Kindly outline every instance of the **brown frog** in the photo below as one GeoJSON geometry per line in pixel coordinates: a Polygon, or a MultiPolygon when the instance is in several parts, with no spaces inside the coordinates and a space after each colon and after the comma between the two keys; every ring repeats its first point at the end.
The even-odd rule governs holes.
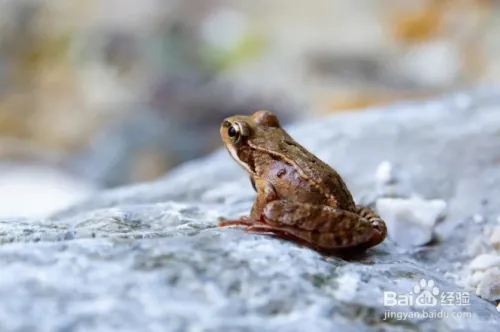
{"type": "Polygon", "coordinates": [[[242,217],[238,220],[224,220],[218,226],[245,225],[247,232],[271,233],[278,237],[288,239],[322,252],[343,249],[366,249],[380,244],[387,235],[386,223],[367,207],[356,205],[351,194],[339,174],[329,166],[292,139],[286,131],[282,129],[276,116],[268,111],[258,111],[250,116],[235,115],[224,120],[220,130],[223,142],[231,155],[250,175],[250,179],[257,196],[249,217],[242,217]]]}

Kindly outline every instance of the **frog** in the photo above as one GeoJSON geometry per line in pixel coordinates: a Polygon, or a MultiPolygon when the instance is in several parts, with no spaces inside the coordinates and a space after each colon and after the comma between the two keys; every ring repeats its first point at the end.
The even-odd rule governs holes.
{"type": "Polygon", "coordinates": [[[251,233],[264,233],[288,240],[324,253],[341,250],[367,250],[383,242],[387,235],[386,223],[369,207],[356,204],[346,184],[337,171],[295,141],[281,125],[276,115],[268,110],[260,110],[248,115],[235,115],[224,119],[220,127],[220,134],[225,147],[233,159],[247,172],[257,196],[248,216],[243,216],[238,219],[222,219],[219,223],[218,227],[245,226],[245,231],[251,233]]]}

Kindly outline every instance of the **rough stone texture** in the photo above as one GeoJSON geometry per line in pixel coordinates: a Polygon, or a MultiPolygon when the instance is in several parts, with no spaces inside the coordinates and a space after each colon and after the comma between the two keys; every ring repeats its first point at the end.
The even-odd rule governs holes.
{"type": "MultiPolygon", "coordinates": [[[[218,216],[236,217],[249,211],[254,195],[246,175],[224,151],[179,167],[158,181],[105,192],[48,220],[4,220],[0,224],[0,331],[361,331],[430,331],[439,330],[496,331],[500,325],[500,315],[493,304],[471,295],[470,306],[441,308],[447,311],[472,311],[472,318],[384,320],[383,291],[388,290],[407,295],[421,278],[434,280],[440,291],[460,291],[459,287],[445,277],[453,274],[458,262],[467,263],[472,259],[465,250],[468,240],[479,235],[483,226],[494,223],[500,210],[500,92],[490,87],[433,101],[401,104],[385,109],[374,109],[362,114],[350,113],[290,126],[292,136],[334,167],[343,175],[358,201],[372,205],[377,197],[375,172],[381,161],[388,161],[400,170],[397,187],[401,197],[417,194],[427,199],[444,199],[448,204],[448,216],[437,227],[438,238],[433,245],[417,249],[405,249],[390,239],[361,257],[348,261],[333,257],[323,257],[315,252],[268,236],[247,234],[238,229],[220,229],[216,227],[218,216]],[[470,219],[476,212],[486,217],[482,225],[474,224],[470,219]]],[[[396,309],[408,313],[415,312],[416,308],[400,306],[396,309]]]]}

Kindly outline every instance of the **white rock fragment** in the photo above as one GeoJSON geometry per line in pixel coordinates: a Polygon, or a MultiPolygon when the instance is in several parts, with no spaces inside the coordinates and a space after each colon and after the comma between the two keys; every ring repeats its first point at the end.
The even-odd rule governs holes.
{"type": "Polygon", "coordinates": [[[392,164],[388,161],[382,161],[377,168],[376,173],[376,180],[379,185],[385,185],[391,183],[394,179],[393,169],[392,164]]]}
{"type": "Polygon", "coordinates": [[[469,270],[473,271],[484,270],[482,271],[489,269],[493,267],[500,266],[500,256],[495,254],[482,254],[476,257],[469,265],[469,270]]]}
{"type": "Polygon", "coordinates": [[[474,223],[479,224],[480,224],[484,221],[484,217],[480,214],[474,214],[472,218],[474,223]]]}
{"type": "Polygon", "coordinates": [[[500,214],[497,218],[497,223],[500,223],[500,214]]]}
{"type": "Polygon", "coordinates": [[[424,245],[431,241],[434,227],[439,218],[444,216],[447,206],[446,202],[442,200],[425,200],[418,198],[403,199],[391,198],[382,198],[377,200],[376,205],[376,209],[382,219],[386,221],[390,237],[400,244],[409,247],[424,245]]]}
{"type": "Polygon", "coordinates": [[[496,301],[500,300],[500,268],[494,268],[485,272],[485,273],[475,293],[482,298],[489,301],[496,301]]]}

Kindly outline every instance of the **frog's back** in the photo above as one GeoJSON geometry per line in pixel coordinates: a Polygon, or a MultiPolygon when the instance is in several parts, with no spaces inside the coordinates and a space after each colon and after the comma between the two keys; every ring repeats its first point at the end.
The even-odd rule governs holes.
{"type": "Polygon", "coordinates": [[[281,136],[284,139],[276,140],[271,140],[267,142],[268,150],[283,161],[289,164],[306,180],[319,191],[326,195],[328,204],[334,207],[349,211],[355,211],[355,204],[352,196],[341,176],[332,168],[292,139],[284,130],[281,136]]]}
{"type": "MultiPolygon", "coordinates": [[[[313,181],[325,194],[331,196],[330,200],[334,200],[337,208],[349,211],[355,211],[355,204],[352,196],[341,176],[330,166],[298,144],[292,141],[294,143],[289,147],[297,152],[297,158],[295,158],[294,162],[297,168],[301,170],[310,181],[313,181]]],[[[284,144],[289,144],[289,142],[284,142],[284,144]]]]}

